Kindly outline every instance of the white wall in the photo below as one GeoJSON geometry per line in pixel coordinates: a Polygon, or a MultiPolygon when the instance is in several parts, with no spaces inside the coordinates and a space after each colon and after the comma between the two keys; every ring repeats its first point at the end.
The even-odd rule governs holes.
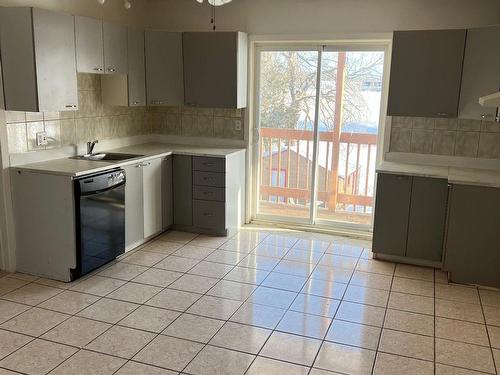
{"type": "MultiPolygon", "coordinates": [[[[444,28],[455,28],[467,26],[476,26],[500,23],[500,1],[496,0],[233,0],[232,3],[217,8],[216,18],[218,30],[239,30],[254,34],[311,34],[389,32],[399,29],[444,28]]],[[[194,0],[148,0],[145,19],[148,26],[155,28],[165,28],[176,31],[189,30],[195,31],[210,30],[210,8],[205,2],[202,6],[194,0]]]]}
{"type": "Polygon", "coordinates": [[[132,4],[132,9],[126,10],[123,6],[123,0],[106,0],[103,6],[98,4],[96,0],[0,0],[0,6],[30,6],[59,11],[71,14],[100,18],[110,21],[120,22],[129,25],[142,25],[146,0],[131,0],[132,4]]]}

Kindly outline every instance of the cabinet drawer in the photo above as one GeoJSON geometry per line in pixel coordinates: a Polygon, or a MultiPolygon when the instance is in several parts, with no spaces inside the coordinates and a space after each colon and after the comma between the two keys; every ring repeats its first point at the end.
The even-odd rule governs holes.
{"type": "Polygon", "coordinates": [[[193,157],[193,170],[201,171],[214,172],[220,172],[225,173],[225,158],[201,157],[193,157]]]}
{"type": "Polygon", "coordinates": [[[199,186],[195,185],[193,188],[193,199],[194,199],[223,202],[225,201],[225,189],[223,188],[207,186],[199,186]]]}
{"type": "Polygon", "coordinates": [[[220,187],[225,187],[225,174],[223,173],[208,172],[198,171],[193,171],[193,185],[207,186],[220,187]]]}
{"type": "Polygon", "coordinates": [[[225,230],[225,203],[220,202],[216,202],[197,200],[193,200],[193,223],[195,227],[208,229],[221,230],[221,231],[225,230]]]}

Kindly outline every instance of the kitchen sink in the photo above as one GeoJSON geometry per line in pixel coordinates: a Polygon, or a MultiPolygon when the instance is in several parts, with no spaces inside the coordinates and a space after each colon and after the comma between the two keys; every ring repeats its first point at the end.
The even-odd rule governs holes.
{"type": "Polygon", "coordinates": [[[133,154],[121,153],[95,153],[97,154],[82,155],[70,157],[70,159],[86,160],[97,161],[123,161],[140,157],[143,157],[144,155],[133,154]]]}

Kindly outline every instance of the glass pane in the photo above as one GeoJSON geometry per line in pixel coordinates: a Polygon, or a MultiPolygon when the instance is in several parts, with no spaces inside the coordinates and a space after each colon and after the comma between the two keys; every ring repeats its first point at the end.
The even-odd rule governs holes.
{"type": "Polygon", "coordinates": [[[313,132],[315,113],[318,51],[261,51],[260,74],[260,146],[259,161],[260,165],[258,213],[279,216],[283,218],[309,218],[311,202],[311,183],[313,167],[313,132]]]}
{"type": "Polygon", "coordinates": [[[380,111],[384,53],[380,51],[350,51],[348,52],[323,52],[322,59],[320,97],[318,163],[318,174],[316,214],[317,219],[360,224],[372,224],[376,150],[380,111]]]}

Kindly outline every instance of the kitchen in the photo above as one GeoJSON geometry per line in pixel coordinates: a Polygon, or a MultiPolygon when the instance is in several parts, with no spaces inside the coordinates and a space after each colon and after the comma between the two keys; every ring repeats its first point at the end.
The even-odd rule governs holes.
{"type": "Polygon", "coordinates": [[[414,1],[389,7],[387,15],[367,3],[361,6],[373,13],[377,23],[347,22],[341,14],[355,11],[344,3],[340,13],[324,2],[324,14],[335,14],[336,27],[313,7],[292,5],[286,22],[271,22],[265,17],[280,14],[286,2],[252,5],[243,0],[217,6],[188,1],[64,1],[64,7],[48,0],[40,4],[27,1],[8,1],[0,13],[0,41],[5,125],[0,133],[2,164],[1,268],[13,273],[0,274],[0,333],[6,346],[0,353],[0,371],[7,373],[152,373],[227,374],[308,373],[497,373],[500,358],[498,225],[499,167],[497,108],[498,27],[492,25],[499,5],[485,0],[475,13],[465,1],[452,9],[414,1]],[[306,77],[317,84],[304,94],[317,98],[310,110],[287,135],[302,140],[280,139],[283,129],[267,129],[258,121],[268,97],[267,78],[284,78],[279,70],[268,76],[266,63],[286,55],[313,64],[306,77]],[[356,98],[377,97],[377,138],[362,135],[344,120],[344,130],[330,138],[326,120],[320,120],[326,69],[346,54],[345,88],[362,91],[356,98]],[[372,78],[358,86],[349,82],[352,61],[363,62],[352,51],[383,54],[372,78]],[[336,149],[347,143],[347,161],[341,158],[337,171],[318,161],[325,139],[336,149]],[[349,144],[369,138],[366,176],[350,170],[351,163],[364,157],[364,147],[349,144]],[[362,217],[366,226],[319,220],[326,212],[333,217],[362,217]],[[307,183],[291,187],[291,170],[306,166],[307,183]],[[424,15],[404,18],[405,13],[423,6],[424,15]],[[327,183],[335,183],[336,210],[327,183]],[[274,217],[260,208],[273,208],[274,217]]]}

